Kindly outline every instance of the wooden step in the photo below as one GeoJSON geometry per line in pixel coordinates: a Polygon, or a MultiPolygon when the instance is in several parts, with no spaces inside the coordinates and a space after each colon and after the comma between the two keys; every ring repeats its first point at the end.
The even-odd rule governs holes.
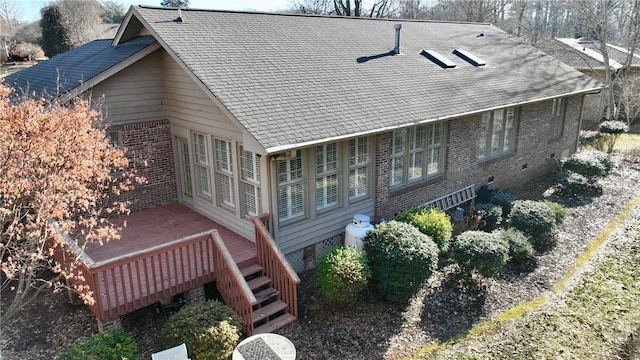
{"type": "Polygon", "coordinates": [[[260,273],[263,271],[263,267],[258,264],[252,264],[250,265],[240,269],[242,276],[246,278],[247,277],[255,274],[260,273]]]}
{"type": "Polygon", "coordinates": [[[255,297],[258,303],[261,303],[269,299],[278,295],[279,291],[272,287],[269,287],[254,294],[255,297]]]}
{"type": "Polygon", "coordinates": [[[280,300],[276,301],[258,309],[254,310],[254,323],[264,320],[267,320],[270,316],[275,314],[286,309],[288,305],[280,300]]]}
{"type": "Polygon", "coordinates": [[[246,282],[248,283],[249,288],[253,291],[262,287],[265,286],[271,285],[272,281],[271,279],[265,276],[260,276],[246,282]]]}
{"type": "Polygon", "coordinates": [[[286,313],[282,315],[269,321],[264,324],[259,326],[254,329],[254,334],[266,333],[273,332],[296,320],[294,316],[289,313],[286,313]]]}

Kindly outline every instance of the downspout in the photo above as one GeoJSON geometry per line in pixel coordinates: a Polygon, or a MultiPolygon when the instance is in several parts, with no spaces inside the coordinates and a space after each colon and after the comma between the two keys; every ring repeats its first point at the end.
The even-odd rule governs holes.
{"type": "Polygon", "coordinates": [[[582,127],[583,121],[584,109],[585,99],[587,95],[586,93],[583,93],[581,98],[581,102],[579,120],[577,131],[577,135],[573,153],[575,153],[578,151],[580,140],[580,134],[582,127]]]}

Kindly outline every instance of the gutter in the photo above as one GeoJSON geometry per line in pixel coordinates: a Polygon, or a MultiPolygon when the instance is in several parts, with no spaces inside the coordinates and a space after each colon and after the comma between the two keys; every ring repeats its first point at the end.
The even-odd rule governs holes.
{"type": "Polygon", "coordinates": [[[357,137],[377,134],[427,123],[453,119],[509,107],[516,107],[533,103],[541,102],[557,98],[572,96],[580,94],[597,94],[607,87],[605,85],[588,90],[582,90],[551,96],[533,100],[514,103],[497,106],[474,111],[455,114],[448,116],[429,119],[416,122],[407,123],[395,126],[390,126],[361,132],[309,141],[300,143],[276,146],[265,149],[267,155],[271,155],[282,152],[323,143],[344,140],[357,137]]]}

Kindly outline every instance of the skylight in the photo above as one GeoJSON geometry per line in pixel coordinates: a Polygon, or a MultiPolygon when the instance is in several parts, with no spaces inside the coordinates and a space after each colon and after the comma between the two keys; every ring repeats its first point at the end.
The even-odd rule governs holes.
{"type": "Polygon", "coordinates": [[[438,65],[443,68],[455,68],[457,65],[450,60],[444,56],[435,51],[431,50],[422,50],[421,55],[425,56],[427,58],[438,65]]]}
{"type": "Polygon", "coordinates": [[[477,57],[471,53],[467,51],[459,49],[455,49],[452,53],[473,65],[477,67],[486,65],[485,61],[477,57]]]}

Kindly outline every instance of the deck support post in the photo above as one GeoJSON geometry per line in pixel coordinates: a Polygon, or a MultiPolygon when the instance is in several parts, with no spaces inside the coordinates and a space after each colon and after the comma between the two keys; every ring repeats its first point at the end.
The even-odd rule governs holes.
{"type": "Polygon", "coordinates": [[[204,286],[202,285],[195,288],[189,290],[184,293],[187,303],[192,303],[202,301],[206,300],[204,286]]]}
{"type": "Polygon", "coordinates": [[[103,321],[97,320],[98,328],[99,332],[107,332],[122,327],[122,325],[120,317],[118,317],[118,318],[106,321],[103,321]]]}

